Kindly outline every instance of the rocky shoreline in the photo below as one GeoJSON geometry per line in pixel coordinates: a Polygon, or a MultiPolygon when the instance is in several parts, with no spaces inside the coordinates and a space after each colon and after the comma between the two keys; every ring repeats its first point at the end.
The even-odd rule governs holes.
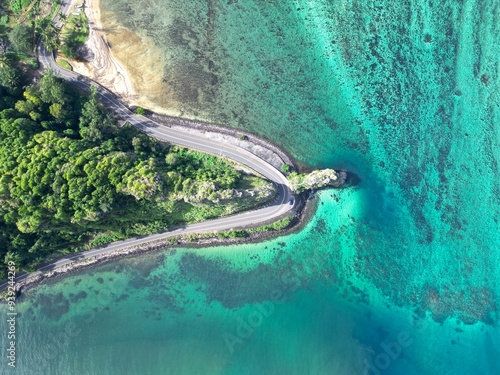
{"type": "Polygon", "coordinates": [[[174,117],[147,111],[145,116],[150,119],[161,124],[175,129],[177,127],[185,131],[201,134],[210,139],[224,143],[226,143],[240,147],[252,153],[272,165],[279,170],[281,170],[282,165],[288,165],[291,169],[296,170],[297,166],[294,160],[287,154],[271,141],[264,138],[248,132],[227,127],[222,125],[195,120],[174,117]]]}
{"type": "MultiPolygon", "coordinates": [[[[17,290],[21,292],[27,288],[37,285],[48,279],[69,274],[98,264],[115,260],[120,258],[173,247],[192,247],[223,246],[246,243],[259,242],[284,235],[300,229],[314,213],[314,202],[307,198],[310,194],[306,191],[301,193],[297,192],[294,204],[295,218],[286,228],[279,230],[272,230],[265,232],[255,232],[244,238],[224,239],[215,237],[209,238],[201,238],[193,242],[188,236],[182,237],[174,237],[138,246],[124,248],[108,253],[89,258],[52,270],[44,272],[37,271],[31,276],[16,283],[17,290]]],[[[147,111],[146,116],[154,121],[173,128],[178,127],[185,131],[190,131],[198,134],[202,134],[210,139],[223,143],[233,144],[253,153],[279,170],[285,165],[289,167],[289,172],[297,171],[297,165],[291,157],[270,141],[250,133],[211,123],[162,115],[147,111]]],[[[343,183],[346,179],[346,171],[339,171],[339,178],[343,183]]]]}
{"type": "MultiPolygon", "coordinates": [[[[170,238],[137,246],[123,248],[115,251],[80,260],[63,267],[43,272],[39,271],[34,272],[27,278],[17,282],[16,288],[20,291],[54,277],[71,273],[97,264],[114,260],[127,256],[142,254],[148,252],[173,247],[196,247],[219,246],[246,243],[257,242],[284,235],[301,228],[314,212],[314,203],[306,197],[308,192],[296,195],[294,204],[295,218],[286,228],[279,230],[270,230],[266,232],[255,232],[244,238],[228,239],[214,238],[201,238],[194,242],[187,236],[170,238]]],[[[280,170],[285,166],[284,170],[291,172],[297,171],[297,165],[292,158],[271,141],[242,130],[232,129],[221,125],[188,119],[179,118],[146,111],[146,116],[152,120],[172,128],[180,128],[184,131],[200,134],[214,141],[238,146],[252,153],[280,170]]],[[[285,213],[284,217],[291,216],[285,213]]]]}
{"type": "MultiPolygon", "coordinates": [[[[254,232],[243,238],[220,238],[216,237],[192,239],[189,235],[168,238],[163,240],[126,248],[84,259],[56,269],[44,272],[37,272],[33,275],[16,283],[16,288],[20,294],[25,290],[40,284],[47,280],[68,275],[96,265],[127,257],[170,248],[188,247],[199,248],[214,246],[222,246],[261,242],[300,230],[314,214],[316,207],[316,201],[310,199],[312,194],[307,190],[301,193],[297,192],[294,213],[294,218],[286,228],[279,230],[271,230],[264,232],[254,232]]],[[[201,133],[209,138],[239,146],[255,154],[278,169],[284,164],[290,166],[291,170],[296,170],[297,166],[293,159],[271,142],[253,134],[229,128],[219,125],[161,115],[148,111],[147,117],[159,123],[172,127],[182,127],[185,132],[188,128],[194,132],[201,133]]],[[[337,188],[351,184],[347,171],[332,171],[338,174],[339,180],[336,184],[331,184],[337,188]]],[[[290,215],[284,215],[281,219],[290,215]]],[[[250,229],[243,227],[238,229],[250,229]]],[[[4,296],[0,296],[1,302],[4,296]]],[[[269,224],[275,221],[271,220],[269,224]]]]}
{"type": "MultiPolygon", "coordinates": [[[[289,234],[300,230],[305,226],[316,210],[317,204],[316,200],[311,200],[309,194],[303,193],[297,197],[297,205],[294,218],[286,228],[279,230],[272,230],[264,232],[255,232],[244,238],[228,238],[224,239],[215,237],[207,238],[199,238],[194,241],[187,236],[180,236],[149,243],[142,245],[125,248],[109,253],[98,255],[75,262],[69,265],[45,272],[41,272],[35,275],[16,282],[16,289],[19,294],[48,280],[60,277],[64,277],[91,267],[127,257],[135,256],[155,251],[165,250],[171,248],[201,248],[215,246],[225,246],[260,242],[289,234]]],[[[4,296],[0,294],[0,302],[4,302],[4,296]]]]}

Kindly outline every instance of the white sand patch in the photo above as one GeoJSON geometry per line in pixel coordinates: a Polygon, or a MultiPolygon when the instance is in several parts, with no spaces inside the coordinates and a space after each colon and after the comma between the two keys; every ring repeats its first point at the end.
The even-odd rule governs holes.
{"type": "Polygon", "coordinates": [[[103,28],[101,22],[101,14],[99,4],[99,0],[85,0],[85,12],[89,22],[89,37],[84,47],[88,50],[86,61],[82,62],[72,60],[71,64],[76,72],[89,77],[106,87],[127,101],[133,99],[135,93],[132,82],[127,72],[116,58],[112,54],[103,33],[103,28]]]}

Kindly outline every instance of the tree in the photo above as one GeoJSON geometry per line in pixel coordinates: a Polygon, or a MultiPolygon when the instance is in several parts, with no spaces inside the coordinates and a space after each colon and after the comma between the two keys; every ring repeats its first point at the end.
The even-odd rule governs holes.
{"type": "Polygon", "coordinates": [[[0,68],[5,68],[9,66],[11,66],[10,57],[5,54],[0,54],[0,68]]]}
{"type": "Polygon", "coordinates": [[[168,155],[167,153],[165,160],[167,165],[171,166],[172,167],[176,165],[179,161],[178,155],[174,153],[169,153],[168,155]]]}
{"type": "Polygon", "coordinates": [[[26,87],[25,91],[23,95],[26,99],[36,105],[36,106],[40,106],[42,102],[41,97],[41,93],[40,86],[36,85],[31,85],[27,87],[26,87]]]}
{"type": "Polygon", "coordinates": [[[21,81],[21,78],[19,69],[15,67],[7,66],[8,67],[0,68],[0,85],[12,90],[16,88],[20,85],[21,81]]]}
{"type": "Polygon", "coordinates": [[[77,59],[78,57],[78,49],[82,44],[78,39],[79,37],[78,32],[74,30],[73,30],[68,33],[64,39],[64,42],[61,48],[61,51],[64,56],[71,59],[77,59]]]}
{"type": "Polygon", "coordinates": [[[66,86],[63,80],[54,76],[51,71],[43,76],[40,80],[40,86],[41,100],[46,103],[58,103],[62,105],[66,104],[70,99],[67,93],[66,86]]]}
{"type": "Polygon", "coordinates": [[[60,40],[59,42],[57,31],[51,28],[47,29],[41,34],[44,45],[48,51],[52,51],[56,49],[60,46],[60,40]]]}
{"type": "Polygon", "coordinates": [[[18,25],[13,28],[9,34],[9,39],[12,44],[17,51],[29,54],[33,53],[33,27],[26,25],[18,25]]]}
{"type": "Polygon", "coordinates": [[[58,36],[60,30],[57,28],[50,18],[45,18],[37,20],[35,29],[37,34],[40,35],[44,43],[44,45],[48,51],[52,51],[60,46],[60,42],[58,36]]]}
{"type": "Polygon", "coordinates": [[[58,120],[62,120],[67,116],[67,112],[60,103],[54,103],[49,107],[49,111],[52,116],[56,119],[58,120]]]}
{"type": "Polygon", "coordinates": [[[33,103],[29,101],[20,100],[16,102],[15,107],[18,111],[24,114],[28,114],[34,110],[35,108],[34,104],[33,103]]]}
{"type": "Polygon", "coordinates": [[[87,140],[93,142],[104,139],[110,135],[114,128],[112,121],[104,112],[102,108],[100,107],[96,97],[96,91],[93,90],[90,98],[84,105],[82,109],[80,119],[79,118],[80,135],[87,140]]]}

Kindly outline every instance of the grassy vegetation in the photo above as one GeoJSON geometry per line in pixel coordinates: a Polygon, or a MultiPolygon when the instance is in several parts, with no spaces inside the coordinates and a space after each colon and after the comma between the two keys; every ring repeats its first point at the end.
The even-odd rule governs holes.
{"type": "Polygon", "coordinates": [[[61,58],[57,58],[56,61],[57,64],[63,68],[69,70],[73,70],[73,69],[70,63],[66,60],[61,58]]]}
{"type": "MultiPolygon", "coordinates": [[[[192,234],[184,236],[182,237],[190,242],[195,242],[201,239],[209,239],[213,238],[224,239],[229,239],[246,238],[256,233],[263,233],[268,232],[279,231],[288,228],[294,220],[294,216],[290,216],[279,220],[271,224],[255,228],[237,230],[233,230],[214,233],[192,234]]],[[[173,243],[175,241],[170,241],[173,243]]]]}
{"type": "Polygon", "coordinates": [[[243,175],[240,180],[239,187],[241,189],[254,189],[259,188],[268,183],[264,180],[255,176],[251,175],[243,175]]]}
{"type": "Polygon", "coordinates": [[[36,0],[32,1],[18,0],[8,2],[6,1],[0,2],[0,47],[1,45],[0,54],[4,55],[10,55],[17,61],[25,64],[27,69],[36,69],[37,65],[34,48],[39,39],[42,38],[49,49],[55,49],[59,46],[58,31],[51,22],[51,18],[43,15],[48,13],[45,11],[44,2],[36,0]]]}
{"type": "Polygon", "coordinates": [[[255,228],[248,229],[247,231],[250,233],[262,232],[273,231],[277,231],[282,230],[286,228],[291,224],[295,217],[291,216],[290,216],[277,221],[271,224],[255,228]]]}
{"type": "Polygon", "coordinates": [[[88,244],[87,248],[93,248],[103,246],[109,243],[124,239],[124,237],[118,233],[114,232],[108,232],[104,233],[100,233],[93,238],[88,244]]]}
{"type": "Polygon", "coordinates": [[[31,3],[35,3],[39,1],[37,0],[13,0],[11,1],[10,2],[10,8],[14,13],[19,14],[23,13],[23,12],[29,7],[34,5],[31,3]]]}
{"type": "Polygon", "coordinates": [[[89,33],[88,21],[84,12],[80,11],[77,16],[72,14],[68,16],[61,31],[62,39],[61,53],[68,58],[74,59],[78,58],[78,49],[87,41],[89,33]]]}

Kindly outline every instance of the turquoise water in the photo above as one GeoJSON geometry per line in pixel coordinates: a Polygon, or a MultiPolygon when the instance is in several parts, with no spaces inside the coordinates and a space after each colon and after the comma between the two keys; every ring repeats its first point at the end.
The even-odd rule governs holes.
{"type": "Polygon", "coordinates": [[[307,227],[297,233],[260,244],[193,250],[178,250],[138,257],[102,266],[30,290],[19,305],[18,374],[430,374],[500,374],[499,290],[499,152],[498,59],[500,55],[499,3],[495,1],[345,1],[253,1],[223,2],[167,1],[131,3],[103,0],[103,8],[116,14],[126,26],[151,39],[164,50],[165,105],[188,116],[223,122],[262,134],[289,150],[302,163],[316,167],[349,168],[362,179],[358,187],[322,192],[317,198],[318,210],[307,227]]]}
{"type": "Polygon", "coordinates": [[[371,367],[384,374],[494,374],[499,372],[498,356],[500,349],[498,326],[481,323],[467,324],[452,316],[442,322],[435,322],[430,313],[406,306],[397,307],[374,286],[373,276],[361,274],[357,251],[351,247],[358,234],[357,228],[368,208],[355,203],[363,199],[363,189],[321,192],[318,210],[313,220],[300,232],[260,244],[192,250],[179,249],[122,260],[50,282],[27,292],[18,308],[18,366],[15,373],[28,374],[372,374],[371,367]]]}

